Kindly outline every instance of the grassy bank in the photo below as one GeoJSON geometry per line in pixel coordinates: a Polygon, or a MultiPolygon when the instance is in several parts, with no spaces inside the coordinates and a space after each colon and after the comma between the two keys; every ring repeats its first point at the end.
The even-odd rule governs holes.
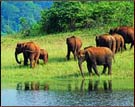
{"type": "MultiPolygon", "coordinates": [[[[66,55],[67,51],[66,42],[66,38],[72,35],[73,35],[77,36],[81,38],[83,42],[83,47],[81,48],[91,45],[95,45],[95,37],[96,35],[106,33],[108,30],[108,28],[101,28],[99,29],[85,30],[72,32],[55,34],[45,35],[34,37],[27,37],[25,38],[20,35],[11,35],[3,37],[1,37],[1,77],[2,83],[16,82],[35,81],[41,81],[53,79],[54,80],[65,80],[63,79],[73,80],[82,79],[78,66],[77,61],[73,61],[73,56],[71,53],[71,59],[70,61],[66,61],[66,55]],[[25,68],[22,64],[18,65],[15,60],[14,53],[16,45],[17,42],[30,41],[32,41],[31,40],[37,43],[40,47],[45,49],[48,51],[49,55],[49,60],[47,64],[45,66],[41,60],[39,65],[38,65],[33,69],[32,70],[29,66],[25,68]]],[[[124,53],[119,53],[115,55],[115,63],[113,60],[112,71],[112,76],[104,75],[103,75],[99,77],[95,76],[94,76],[90,78],[97,79],[129,79],[127,78],[133,79],[134,77],[134,49],[129,50],[130,45],[127,45],[128,49],[128,50],[123,52],[124,53]]],[[[83,63],[83,71],[84,71],[86,75],[86,79],[89,79],[88,72],[86,67],[86,63],[83,63]]],[[[101,73],[102,69],[102,67],[98,67],[99,73],[101,73]]],[[[19,55],[19,59],[23,60],[23,59],[22,55],[19,55]]]]}

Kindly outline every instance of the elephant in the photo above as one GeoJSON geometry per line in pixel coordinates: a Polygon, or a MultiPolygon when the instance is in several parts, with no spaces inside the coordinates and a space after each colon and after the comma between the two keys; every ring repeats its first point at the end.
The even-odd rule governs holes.
{"type": "MultiPolygon", "coordinates": [[[[39,58],[40,60],[41,58],[44,62],[45,65],[48,61],[48,52],[45,50],[44,49],[40,49],[40,54],[39,58]]],[[[39,59],[38,61],[37,63],[39,64],[39,59]]]]}
{"type": "Polygon", "coordinates": [[[114,37],[109,34],[101,34],[103,35],[96,36],[95,42],[96,40],[96,46],[103,47],[107,47],[111,49],[113,53],[115,53],[116,47],[116,41],[114,37]]]}
{"type": "Polygon", "coordinates": [[[72,52],[74,56],[74,60],[78,59],[77,58],[77,54],[80,49],[82,45],[82,43],[81,39],[74,36],[72,36],[66,39],[67,49],[67,57],[66,55],[68,61],[70,58],[70,52],[72,52]]]}
{"type": "Polygon", "coordinates": [[[28,65],[28,58],[30,61],[30,66],[31,68],[35,67],[35,65],[37,62],[39,58],[40,54],[40,47],[36,44],[34,42],[30,41],[30,42],[17,43],[15,50],[15,58],[17,63],[20,64],[21,64],[21,61],[19,61],[17,56],[19,55],[17,54],[23,53],[24,61],[24,65],[28,65]]]}
{"type": "Polygon", "coordinates": [[[124,47],[124,39],[121,35],[117,34],[113,34],[111,35],[115,38],[116,42],[116,49],[115,53],[116,53],[121,50],[121,53],[123,51],[124,47]]]}
{"type": "Polygon", "coordinates": [[[123,36],[125,42],[124,43],[124,47],[126,51],[127,48],[125,47],[127,46],[125,45],[130,43],[131,44],[130,49],[133,47],[134,43],[134,28],[133,27],[125,26],[120,26],[122,27],[118,27],[111,29],[110,28],[109,34],[114,34],[115,33],[119,34],[123,36]]]}
{"type": "Polygon", "coordinates": [[[81,72],[82,77],[84,78],[84,75],[82,69],[82,64],[85,60],[87,64],[87,68],[89,72],[89,75],[93,74],[92,73],[92,68],[94,69],[95,73],[99,76],[98,70],[97,69],[97,65],[103,65],[104,67],[102,73],[103,74],[105,74],[107,66],[108,68],[108,75],[111,75],[112,67],[112,59],[114,59],[114,55],[113,53],[109,48],[105,47],[89,47],[91,48],[87,48],[83,50],[80,50],[78,53],[78,57],[77,55],[78,61],[78,65],[81,72]]]}

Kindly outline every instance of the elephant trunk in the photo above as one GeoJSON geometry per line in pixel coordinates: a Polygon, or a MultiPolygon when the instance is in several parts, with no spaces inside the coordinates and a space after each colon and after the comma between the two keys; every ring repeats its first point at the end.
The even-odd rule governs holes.
{"type": "Polygon", "coordinates": [[[21,64],[21,61],[19,61],[17,56],[18,54],[19,53],[15,52],[15,58],[17,63],[20,64],[21,64]]]}
{"type": "Polygon", "coordinates": [[[82,62],[78,62],[78,65],[81,72],[82,77],[84,78],[84,75],[82,69],[82,62]]]}

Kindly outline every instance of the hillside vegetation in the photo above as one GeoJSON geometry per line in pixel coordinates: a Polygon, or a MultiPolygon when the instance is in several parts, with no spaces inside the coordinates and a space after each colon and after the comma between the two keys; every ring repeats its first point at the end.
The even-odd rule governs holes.
{"type": "Polygon", "coordinates": [[[1,30],[1,34],[9,34],[19,32],[23,30],[24,28],[26,29],[27,27],[27,29],[31,27],[34,24],[41,19],[40,13],[43,9],[51,7],[52,3],[52,2],[47,1],[41,2],[37,1],[33,2],[35,1],[2,1],[1,4],[1,18],[2,20],[1,27],[2,25],[1,30]]]}
{"type": "Polygon", "coordinates": [[[4,33],[9,34],[20,31],[26,36],[36,36],[39,34],[53,33],[64,32],[74,31],[80,29],[89,29],[99,27],[112,26],[112,27],[129,25],[127,26],[133,26],[134,16],[134,2],[132,1],[113,1],[107,2],[109,1],[94,2],[90,1],[84,2],[51,2],[47,1],[41,2],[35,2],[31,1],[23,2],[18,1],[20,2],[2,2],[2,34],[4,33]]]}

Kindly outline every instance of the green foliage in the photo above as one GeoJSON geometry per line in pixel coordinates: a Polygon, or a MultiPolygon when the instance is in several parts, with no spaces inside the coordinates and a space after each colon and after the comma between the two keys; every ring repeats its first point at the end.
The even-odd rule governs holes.
{"type": "Polygon", "coordinates": [[[26,2],[22,2],[18,1],[20,2],[2,2],[2,17],[1,15],[2,21],[2,29],[1,33],[3,34],[8,33],[8,34],[20,31],[21,30],[25,30],[24,35],[39,35],[40,31],[41,33],[54,33],[61,32],[74,31],[78,29],[89,29],[99,27],[104,27],[108,26],[108,25],[113,27],[120,26],[133,26],[134,24],[134,2],[132,1],[109,1],[111,2],[105,1],[99,1],[101,2],[95,1],[97,2],[93,1],[71,2],[47,2],[49,3],[41,2],[31,2],[33,1],[26,2]],[[47,5],[51,8],[45,8],[44,11],[41,7],[45,7],[43,6],[47,5]],[[25,18],[25,21],[20,21],[21,18],[25,18]],[[40,20],[40,23],[36,22],[40,20]],[[43,5],[39,6],[39,4],[43,5]]]}
{"type": "Polygon", "coordinates": [[[41,24],[39,23],[35,23],[37,24],[33,24],[33,25],[29,30],[29,35],[32,36],[38,36],[44,34],[42,30],[41,29],[41,24]]]}
{"type": "Polygon", "coordinates": [[[25,34],[26,32],[29,28],[30,27],[27,20],[23,17],[22,17],[20,18],[19,19],[21,28],[20,29],[21,33],[27,35],[25,34]]]}
{"type": "Polygon", "coordinates": [[[120,26],[124,25],[129,26],[133,26],[134,12],[134,2],[124,1],[118,2],[120,1],[111,2],[103,1],[101,2],[55,2],[51,8],[50,9],[46,9],[42,12],[41,21],[42,25],[42,29],[44,32],[51,33],[59,32],[72,31],[77,30],[75,29],[90,28],[100,26],[105,26],[109,24],[115,27],[116,26],[120,26]]]}
{"type": "Polygon", "coordinates": [[[1,25],[1,32],[2,34],[7,33],[7,34],[11,33],[9,34],[16,32],[18,32],[26,27],[24,27],[25,25],[23,20],[23,23],[20,23],[20,18],[25,18],[25,22],[27,22],[27,26],[31,26],[37,22],[39,19],[40,21],[40,12],[43,8],[47,8],[51,6],[51,2],[43,2],[39,3],[41,2],[27,1],[2,1],[1,4],[1,20],[2,18],[1,25]],[[9,29],[10,27],[10,30],[7,30],[7,25],[9,29]]]}

